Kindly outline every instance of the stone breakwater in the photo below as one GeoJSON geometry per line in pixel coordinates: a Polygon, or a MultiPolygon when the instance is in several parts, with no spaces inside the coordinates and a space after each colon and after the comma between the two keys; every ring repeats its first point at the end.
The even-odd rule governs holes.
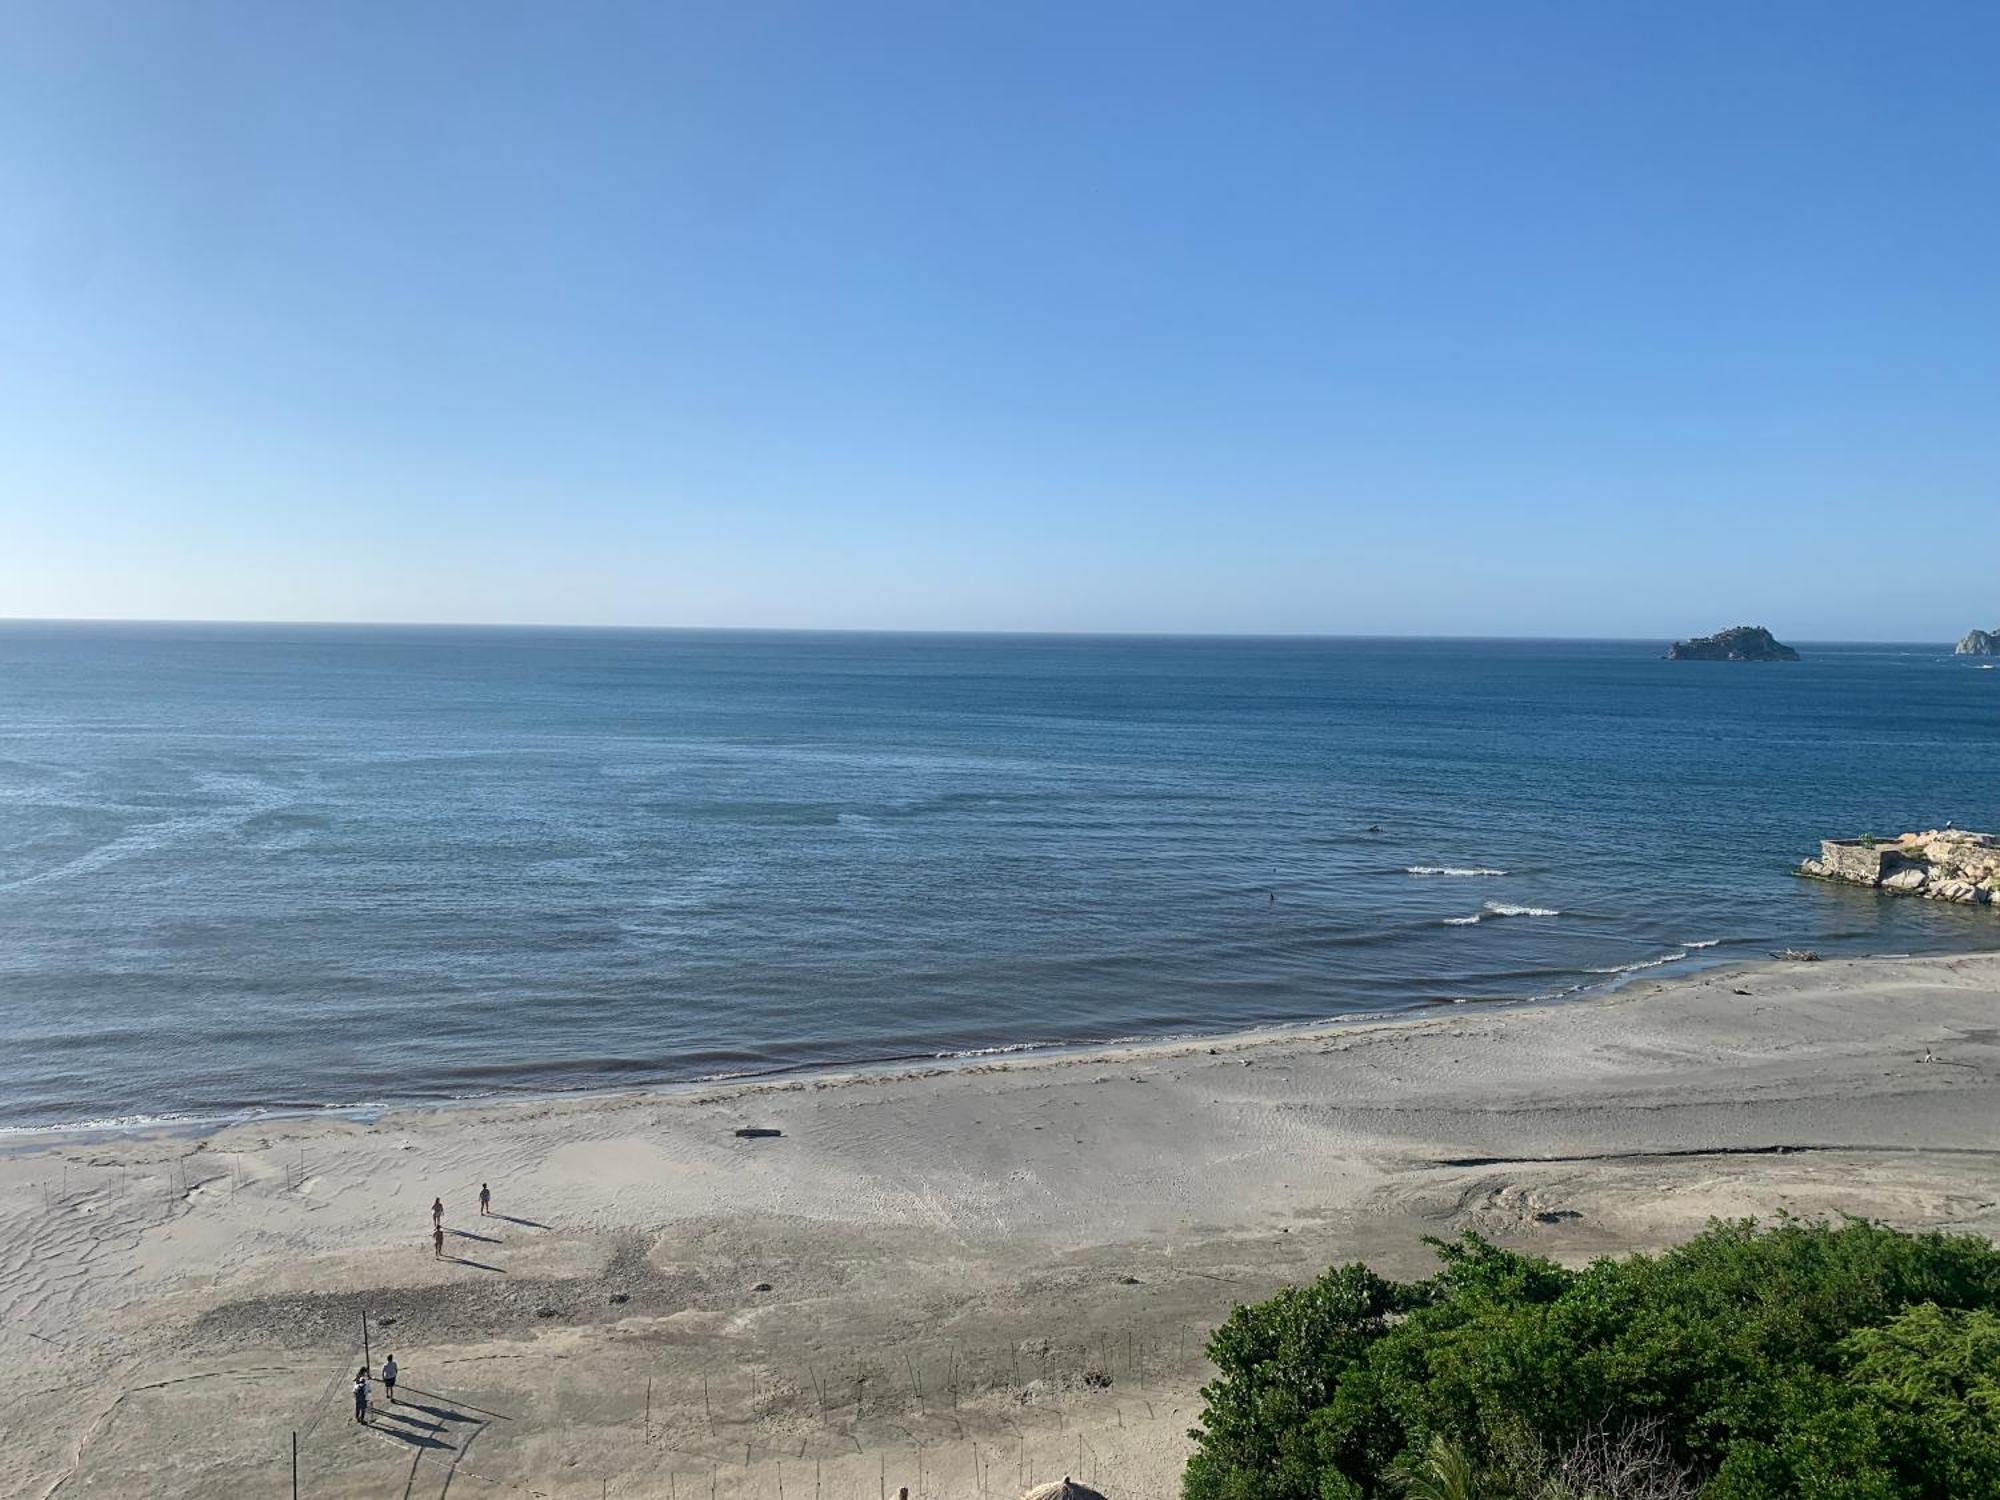
{"type": "Polygon", "coordinates": [[[1863,838],[1822,840],[1820,856],[1802,861],[1798,873],[1806,877],[1835,880],[1964,904],[1993,904],[2000,901],[2000,836],[1953,829],[1906,833],[1892,839],[1863,838]]]}

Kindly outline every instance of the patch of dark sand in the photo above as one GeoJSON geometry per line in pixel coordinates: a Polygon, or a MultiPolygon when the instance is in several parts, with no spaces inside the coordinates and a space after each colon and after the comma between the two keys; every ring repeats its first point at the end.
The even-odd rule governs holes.
{"type": "Polygon", "coordinates": [[[648,1240],[636,1234],[621,1236],[602,1271],[577,1277],[479,1277],[427,1286],[394,1286],[352,1291],[283,1293],[223,1303],[203,1313],[192,1326],[193,1340],[204,1349],[249,1346],[305,1348],[357,1339],[364,1311],[377,1326],[394,1325],[376,1337],[386,1347],[468,1341],[523,1332],[556,1320],[568,1323],[605,1323],[632,1316],[663,1315],[743,1295],[735,1279],[681,1266],[665,1272],[648,1258],[648,1240]]]}

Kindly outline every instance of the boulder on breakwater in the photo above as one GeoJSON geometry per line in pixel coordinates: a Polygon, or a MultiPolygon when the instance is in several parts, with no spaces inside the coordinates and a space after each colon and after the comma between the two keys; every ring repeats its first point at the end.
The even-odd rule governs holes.
{"type": "Polygon", "coordinates": [[[1822,839],[1820,856],[1803,860],[1797,872],[1804,876],[1864,885],[1894,892],[1966,904],[1993,904],[2000,901],[2000,835],[1949,828],[1907,833],[1892,839],[1858,838],[1822,839]]]}

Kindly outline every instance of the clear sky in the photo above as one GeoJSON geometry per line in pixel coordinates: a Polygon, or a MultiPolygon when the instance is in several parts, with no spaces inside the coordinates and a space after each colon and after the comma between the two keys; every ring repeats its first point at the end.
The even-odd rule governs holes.
{"type": "Polygon", "coordinates": [[[2000,4],[1754,0],[1227,3],[589,3],[15,0],[0,5],[0,615],[1100,630],[1681,635],[1749,619],[1796,638],[1942,639],[2000,622],[2000,4]]]}

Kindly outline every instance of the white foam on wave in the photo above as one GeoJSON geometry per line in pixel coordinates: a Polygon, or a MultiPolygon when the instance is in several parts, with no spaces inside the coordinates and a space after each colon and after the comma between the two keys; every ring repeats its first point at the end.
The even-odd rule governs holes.
{"type": "Polygon", "coordinates": [[[1512,903],[1488,901],[1481,912],[1442,919],[1443,925],[1474,925],[1480,923],[1486,916],[1505,917],[1553,917],[1561,915],[1560,910],[1512,903]]]}
{"type": "Polygon", "coordinates": [[[167,1112],[0,1126],[0,1137],[55,1135],[69,1133],[117,1133],[247,1124],[265,1120],[287,1118],[309,1118],[324,1115],[363,1118],[387,1112],[392,1106],[382,1100],[292,1107],[255,1106],[215,1113],[167,1112]]]}
{"type": "Polygon", "coordinates": [[[1614,975],[1637,972],[1663,966],[1675,962],[1685,960],[1688,956],[1687,951],[1676,951],[1663,956],[1617,966],[1588,968],[1586,972],[1598,975],[1614,975]]]}
{"type": "Polygon", "coordinates": [[[1414,876],[1474,877],[1501,877],[1509,874],[1506,870],[1487,867],[1461,867],[1413,866],[1406,868],[1405,873],[1414,876]]]}
{"type": "Polygon", "coordinates": [[[0,1136],[9,1137],[81,1132],[137,1131],[151,1128],[188,1125],[235,1123],[235,1118],[230,1116],[207,1116],[173,1113],[141,1114],[61,1122],[0,1126],[0,1136]]]}
{"type": "Polygon", "coordinates": [[[1683,946],[1690,950],[1697,950],[1711,948],[1720,944],[1720,938],[1710,940],[1696,940],[1684,942],[1683,946]]]}
{"type": "Polygon", "coordinates": [[[987,1057],[1012,1055],[1027,1052],[1047,1050],[1063,1045],[1055,1042],[1028,1042],[977,1048],[933,1052],[930,1056],[939,1060],[969,1060],[987,1057]]]}

